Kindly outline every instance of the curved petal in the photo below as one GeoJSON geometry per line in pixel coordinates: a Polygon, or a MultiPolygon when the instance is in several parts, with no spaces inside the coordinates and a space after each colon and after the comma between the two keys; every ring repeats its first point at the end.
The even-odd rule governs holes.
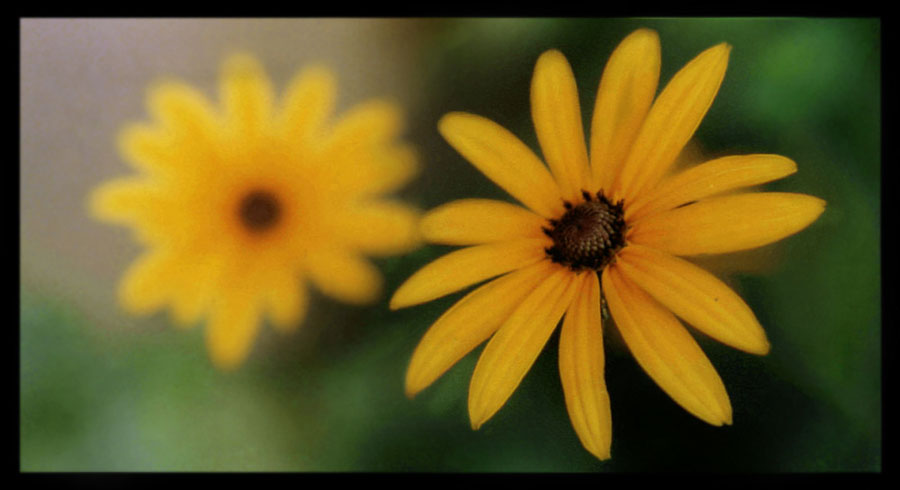
{"type": "Polygon", "coordinates": [[[634,222],[650,215],[718,194],[744,187],[758,185],[785,177],[797,171],[796,163],[789,159],[778,155],[760,155],[729,156],[709,161],[693,167],[665,180],[656,188],[626,206],[626,220],[634,222]]]}
{"type": "Polygon", "coordinates": [[[612,315],[627,346],[643,369],[672,399],[693,415],[713,425],[732,424],[732,410],[726,390],[715,369],[692,337],[674,316],[650,297],[622,277],[617,264],[606,268],[602,276],[602,286],[612,315]]]}
{"type": "Polygon", "coordinates": [[[423,303],[459,290],[492,277],[527,266],[546,258],[546,253],[544,249],[547,245],[547,239],[521,239],[513,241],[494,243],[469,247],[446,254],[420,269],[405,281],[394,294],[390,302],[390,309],[397,309],[423,303]]]}
{"type": "Polygon", "coordinates": [[[706,199],[693,204],[653,215],[635,223],[627,238],[631,242],[654,248],[676,255],[717,254],[749,249],[772,243],[798,232],[816,220],[824,210],[825,201],[812,196],[790,193],[748,193],[706,199]]]}
{"type": "Polygon", "coordinates": [[[706,50],[691,61],[674,76],[653,104],[619,174],[613,189],[614,200],[623,199],[627,202],[634,199],[642,189],[655,184],[665,173],[694,133],[712,103],[724,76],[731,47],[724,43],[706,50]]]}
{"type": "Polygon", "coordinates": [[[341,116],[340,120],[335,124],[327,143],[333,145],[338,145],[338,150],[351,150],[356,146],[371,145],[387,142],[399,135],[405,126],[402,114],[399,108],[396,104],[384,100],[374,99],[357,105],[341,116]]]}
{"type": "Polygon", "coordinates": [[[135,169],[157,176],[162,176],[168,179],[182,179],[205,175],[213,165],[197,165],[197,162],[218,161],[220,152],[218,126],[199,128],[200,124],[191,129],[153,126],[142,123],[128,124],[117,134],[117,144],[119,152],[123,159],[135,169]]]}
{"type": "Polygon", "coordinates": [[[428,212],[421,220],[420,227],[423,238],[429,242],[453,245],[468,245],[511,240],[522,238],[539,238],[543,236],[542,227],[548,223],[544,218],[520,206],[500,201],[484,199],[463,199],[444,204],[428,212]]]}
{"type": "Polygon", "coordinates": [[[215,109],[205,96],[192,87],[180,82],[168,81],[156,84],[149,92],[147,105],[149,111],[157,121],[155,125],[137,124],[129,125],[119,132],[117,143],[121,154],[127,162],[138,169],[169,178],[183,178],[203,174],[208,171],[207,165],[199,165],[195,163],[219,159],[221,123],[215,109]]]}
{"type": "Polygon", "coordinates": [[[439,122],[438,128],[443,137],[465,158],[495,183],[528,207],[546,218],[557,218],[562,209],[562,199],[559,188],[548,170],[536,155],[514,135],[494,122],[476,115],[458,112],[446,114],[439,122]]]}
{"type": "Polygon", "coordinates": [[[419,215],[418,211],[411,207],[398,201],[385,200],[361,202],[345,213],[335,213],[331,220],[339,232],[343,243],[368,255],[390,255],[407,252],[419,245],[419,235],[418,231],[419,215]]]}
{"type": "Polygon", "coordinates": [[[468,407],[472,427],[476,430],[500,409],[519,384],[541,351],[575,295],[576,276],[572,271],[557,265],[554,272],[536,287],[514,311],[488,343],[478,361],[470,383],[468,407]]]}
{"type": "Polygon", "coordinates": [[[407,396],[412,397],[429,385],[469,352],[491,336],[540,281],[549,276],[554,267],[550,261],[542,261],[496,279],[474,290],[447,310],[428,330],[414,351],[406,376],[405,389],[407,396]]]}
{"type": "Polygon", "coordinates": [[[215,287],[221,276],[226,257],[220,250],[206,250],[201,251],[191,250],[186,253],[195,258],[180,262],[180,275],[175,282],[171,302],[171,316],[176,326],[191,327],[207,312],[217,294],[215,287]]]}
{"type": "Polygon", "coordinates": [[[334,74],[327,68],[323,66],[310,66],[297,73],[288,84],[282,99],[281,106],[277,121],[282,133],[290,139],[296,139],[300,142],[307,142],[312,140],[314,136],[321,135],[324,129],[324,125],[334,109],[336,99],[337,83],[334,74]]]}
{"type": "Polygon", "coordinates": [[[760,355],[768,353],[770,346],[764,331],[749,306],[729,287],[710,273],[686,261],[646,247],[632,245],[619,252],[617,259],[617,267],[624,277],[636,284],[664,306],[688,323],[716,340],[741,350],[760,355]]]}
{"type": "Polygon", "coordinates": [[[178,81],[166,81],[155,84],[149,92],[147,103],[148,110],[162,126],[173,133],[178,134],[184,141],[198,141],[209,143],[212,133],[218,126],[217,112],[208,99],[194,87],[178,81]]]}
{"type": "Polygon", "coordinates": [[[172,136],[163,129],[145,124],[129,124],[119,131],[117,138],[117,146],[120,154],[125,161],[137,170],[153,173],[171,173],[173,168],[179,168],[181,159],[177,156],[178,148],[172,141],[172,136]]]}
{"type": "Polygon", "coordinates": [[[136,224],[155,223],[159,224],[165,222],[169,213],[165,212],[168,208],[164,190],[158,185],[145,178],[130,177],[111,180],[103,183],[96,187],[91,193],[88,200],[88,207],[93,217],[100,220],[122,223],[132,223],[136,224]]]}
{"type": "Polygon", "coordinates": [[[579,285],[577,294],[567,310],[559,339],[559,367],[567,408],[572,424],[584,447],[599,459],[609,459],[612,434],[610,404],[604,377],[604,357],[601,321],[599,280],[596,273],[588,273],[578,278],[579,285]]]}
{"type": "Polygon", "coordinates": [[[365,304],[373,302],[381,292],[382,284],[382,277],[377,268],[364,258],[354,253],[331,248],[317,250],[309,254],[305,262],[305,266],[310,278],[321,291],[327,295],[352,304],[365,304]]]}
{"type": "Polygon", "coordinates": [[[213,307],[206,331],[206,340],[210,355],[215,365],[221,369],[234,369],[247,357],[260,327],[260,320],[261,306],[258,295],[248,288],[236,287],[226,291],[220,301],[213,307]]]}
{"type": "Polygon", "coordinates": [[[273,326],[280,331],[287,333],[296,330],[302,322],[308,307],[309,295],[307,287],[303,282],[292,270],[279,270],[277,271],[269,271],[270,277],[270,282],[263,297],[264,305],[268,313],[269,318],[273,326]]]}
{"type": "Polygon", "coordinates": [[[594,189],[610,190],[615,177],[638,133],[655,96],[658,84],[661,60],[660,45],[657,32],[647,29],[638,29],[623,40],[612,54],[606,65],[600,82],[591,125],[590,156],[593,175],[594,189]]]}
{"type": "Polygon", "coordinates": [[[180,270],[179,263],[174,257],[172,253],[166,250],[155,249],[145,253],[131,264],[123,276],[118,289],[119,300],[124,309],[133,314],[147,314],[164,306],[171,296],[172,286],[178,276],[180,270]]]}
{"type": "Polygon", "coordinates": [[[419,169],[417,154],[410,144],[395,144],[372,147],[347,153],[337,152],[325,155],[325,160],[337,166],[329,169],[336,175],[335,179],[339,184],[339,189],[342,194],[365,196],[386,194],[395,191],[403,186],[416,175],[419,169]]]}
{"type": "Polygon", "coordinates": [[[256,59],[247,54],[237,54],[229,57],[223,64],[220,87],[225,119],[232,129],[246,138],[261,133],[271,120],[274,106],[274,96],[272,86],[261,65],[256,59]]]}
{"type": "Polygon", "coordinates": [[[571,202],[580,199],[582,189],[587,189],[590,184],[587,152],[576,82],[570,66],[564,55],[557,50],[549,50],[541,55],[536,64],[531,87],[531,100],[532,118],[544,157],[559,185],[563,198],[571,202]]]}

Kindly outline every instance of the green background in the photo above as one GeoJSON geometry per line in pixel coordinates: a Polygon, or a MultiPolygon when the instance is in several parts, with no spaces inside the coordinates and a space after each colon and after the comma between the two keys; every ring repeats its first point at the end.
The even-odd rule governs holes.
{"type": "MultiPolygon", "coordinates": [[[[348,307],[315,293],[308,319],[296,334],[284,336],[264,327],[247,362],[234,373],[217,372],[207,359],[201,327],[186,332],[171,327],[166,313],[130,319],[115,307],[115,280],[139,250],[123,230],[84,220],[91,238],[68,256],[65,239],[52,242],[41,209],[26,197],[41,192],[51,208],[71,199],[78,204],[97,182],[129,171],[115,156],[113,130],[73,148],[72,161],[103,160],[114,170],[98,173],[80,185],[66,185],[68,167],[38,174],[40,144],[54,146],[51,123],[35,122],[45,111],[28,91],[57,47],[42,35],[52,25],[23,20],[22,252],[20,320],[20,469],[26,471],[274,470],[279,471],[629,471],[800,472],[881,470],[881,24],[873,19],[403,19],[379,26],[407,48],[401,53],[385,50],[383,59],[404,56],[411,93],[396,93],[409,115],[408,139],[419,147],[424,172],[400,195],[424,210],[460,197],[508,198],[447,145],[436,132],[436,121],[448,111],[469,111],[501,123],[537,150],[527,101],[534,62],[545,49],[559,48],[573,65],[587,128],[603,66],[617,43],[635,28],[648,27],[659,32],[662,46],[661,86],[699,51],[725,40],[734,47],[720,92],[696,134],[694,149],[705,158],[744,153],[777,153],[797,161],[798,173],[765,188],[816,195],[829,202],[823,216],[806,230],[771,247],[700,262],[725,275],[755,311],[773,344],[771,354],[757,358],[695,335],[727,386],[734,409],[733,427],[710,427],[679,408],[639,368],[612,329],[606,329],[606,374],[613,415],[612,460],[598,461],[582,448],[568,420],[557,369],[557,333],[503,409],[478,431],[471,431],[466,410],[468,382],[481,346],[413,400],[403,396],[403,377],[411,353],[425,331],[462,293],[398,312],[389,312],[384,301],[369,307],[348,307]],[[82,268],[106,242],[120,250],[111,273],[82,268]],[[84,147],[101,148],[93,157],[84,147]]],[[[231,44],[256,46],[280,87],[296,66],[273,54],[288,49],[264,34],[292,27],[289,19],[276,25],[232,19],[222,26],[231,44]]],[[[428,246],[406,256],[379,260],[389,295],[408,275],[451,248],[428,246]]],[[[140,104],[147,78],[137,76],[106,80],[130,109],[107,119],[110,130],[129,119],[144,117],[140,104]]],[[[207,50],[184,56],[206,69],[200,80],[186,79],[212,95],[219,58],[207,57],[207,50]]],[[[97,33],[82,56],[95,63],[116,39],[97,33]]],[[[366,39],[359,20],[339,19],[348,25],[341,35],[366,39]]],[[[86,124],[71,112],[50,113],[65,126],[86,124]]],[[[73,101],[85,87],[57,79],[73,101]]],[[[166,72],[165,60],[149,65],[136,58],[130,62],[166,72]]],[[[349,104],[380,93],[363,90],[349,104]]]]}

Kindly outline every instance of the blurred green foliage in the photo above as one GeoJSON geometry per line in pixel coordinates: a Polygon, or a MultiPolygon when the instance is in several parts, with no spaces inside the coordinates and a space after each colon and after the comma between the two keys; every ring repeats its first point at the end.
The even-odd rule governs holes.
{"type": "MultiPolygon", "coordinates": [[[[810,228],[778,245],[775,266],[765,273],[738,273],[730,278],[766,328],[774,349],[766,358],[747,355],[697,336],[728,387],[734,409],[734,426],[711,428],[680,409],[642,372],[611,329],[607,329],[607,380],[613,412],[613,459],[600,463],[583,450],[568,421],[558,375],[555,335],[507,405],[479,431],[471,431],[465,409],[468,384],[480,347],[414,400],[405,399],[401,386],[408,358],[426,329],[460,294],[394,313],[382,305],[351,309],[317,296],[302,331],[285,338],[266,328],[247,363],[234,373],[217,372],[207,361],[201,327],[185,333],[170,327],[164,314],[121,325],[116,315],[84,311],[75,303],[23,284],[21,303],[20,449],[22,471],[96,470],[455,471],[879,471],[881,467],[881,25],[877,19],[451,19],[432,22],[419,34],[421,78],[428,96],[410,111],[410,139],[419,146],[426,170],[404,195],[425,209],[463,196],[509,199],[440,139],[435,126],[441,115],[458,109],[497,120],[537,150],[527,102],[533,65],[542,51],[557,47],[568,57],[577,78],[587,128],[603,66],[617,43],[635,28],[648,27],[659,31],[663,56],[661,86],[699,51],[725,40],[734,46],[725,82],[695,138],[704,154],[778,153],[796,160],[800,172],[767,188],[822,196],[829,204],[823,217],[810,228]]],[[[381,260],[390,292],[415,270],[449,249],[427,246],[405,257],[381,260]]]]}

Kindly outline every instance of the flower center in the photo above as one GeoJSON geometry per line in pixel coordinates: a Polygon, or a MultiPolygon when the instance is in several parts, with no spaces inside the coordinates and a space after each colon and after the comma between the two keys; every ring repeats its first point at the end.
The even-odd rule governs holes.
{"type": "Polygon", "coordinates": [[[552,261],[565,265],[576,271],[584,269],[602,270],[625,244],[624,236],[625,225],[622,201],[612,204],[600,191],[594,196],[585,191],[581,191],[585,201],[575,206],[568,201],[564,202],[566,213],[558,220],[550,220],[551,228],[544,228],[544,232],[555,242],[552,247],[545,249],[548,256],[552,261]]]}
{"type": "Polygon", "coordinates": [[[281,212],[281,207],[279,202],[275,195],[267,191],[255,190],[246,195],[241,201],[239,207],[239,214],[242,224],[249,230],[253,232],[261,232],[271,228],[278,222],[281,212]]]}

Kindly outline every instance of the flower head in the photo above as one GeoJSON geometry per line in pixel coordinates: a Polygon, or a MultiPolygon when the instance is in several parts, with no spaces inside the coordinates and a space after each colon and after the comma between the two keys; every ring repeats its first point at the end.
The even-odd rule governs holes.
{"type": "Polygon", "coordinates": [[[381,273],[363,256],[406,252],[417,244],[416,210],[382,196],[402,186],[417,170],[412,148],[396,139],[403,123],[397,107],[381,100],[361,104],[336,121],[330,120],[336,93],[334,76],[324,67],[309,67],[295,76],[278,102],[259,62],[247,55],[235,55],[225,61],[220,84],[221,106],[215,107],[193,87],[169,80],[151,89],[147,105],[154,121],[125,127],[119,138],[121,152],[139,175],[105,182],[90,195],[91,211],[97,218],[130,226],[147,250],[126,272],[119,290],[120,302],[129,312],[144,313],[168,306],[177,325],[190,325],[207,317],[207,342],[213,362],[222,367],[236,366],[246,357],[264,316],[278,329],[289,331],[300,324],[307,308],[307,279],[327,295],[353,304],[375,301],[381,288],[381,273]]]}
{"type": "Polygon", "coordinates": [[[782,178],[796,171],[795,162],[777,155],[747,155],[715,159],[670,176],[670,168],[709,108],[723,79],[731,47],[724,43],[707,49],[681,69],[655,99],[660,67],[660,48],[657,33],[642,28],[628,36],[613,53],[602,75],[591,124],[590,154],[585,141],[575,79],[566,58],[555,49],[544,53],[537,61],[531,88],[531,111],[546,165],[509,131],[482,117],[464,113],[449,113],[438,123],[441,134],[459,153],[526,207],[492,200],[466,199],[442,205],[422,217],[422,237],[434,243],[470,246],[438,258],[411,276],[394,294],[390,306],[399,308],[425,302],[500,275],[466,295],[436,321],[415,350],[405,380],[409,397],[424,389],[472,349],[489,338],[470,381],[468,409],[473,428],[477,429],[501,408],[523,378],[562,318],[559,367],[569,417],[584,447],[601,460],[610,457],[611,413],[605,384],[600,305],[603,297],[627,346],[643,369],[673,400],[695,416],[713,425],[731,424],[732,410],[725,388],[716,371],[681,321],[725,344],[758,355],[770,350],[765,333],[748,305],[718,278],[678,256],[726,253],[769,244],[804,229],[824,211],[824,201],[807,195],[732,191],[782,178]]]}

